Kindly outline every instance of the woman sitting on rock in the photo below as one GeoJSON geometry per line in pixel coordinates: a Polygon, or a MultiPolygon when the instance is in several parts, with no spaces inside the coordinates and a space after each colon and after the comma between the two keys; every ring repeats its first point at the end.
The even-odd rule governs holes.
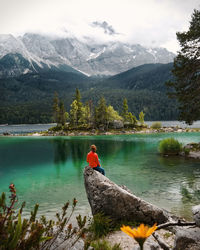
{"type": "Polygon", "coordinates": [[[100,165],[100,164],[97,153],[96,152],[97,149],[95,145],[91,145],[90,147],[91,151],[87,154],[87,162],[88,162],[90,167],[99,172],[103,174],[104,175],[105,175],[105,171],[100,165]]]}

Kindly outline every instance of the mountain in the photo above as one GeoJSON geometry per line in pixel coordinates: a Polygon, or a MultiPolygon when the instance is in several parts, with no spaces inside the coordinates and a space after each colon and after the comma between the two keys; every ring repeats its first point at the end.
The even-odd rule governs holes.
{"type": "Polygon", "coordinates": [[[140,65],[151,63],[167,63],[172,62],[175,55],[163,48],[146,48],[139,45],[124,43],[117,41],[114,42],[100,43],[95,42],[88,38],[83,40],[78,39],[74,37],[61,38],[46,36],[38,34],[27,33],[20,37],[15,37],[12,35],[0,35],[0,59],[1,59],[8,55],[11,57],[17,56],[13,59],[12,57],[12,63],[8,65],[3,65],[4,60],[1,64],[2,69],[0,77],[10,76],[36,72],[44,70],[55,69],[70,72],[78,71],[87,75],[114,75],[140,65]],[[20,58],[18,61],[17,57],[20,58]]]}
{"type": "Polygon", "coordinates": [[[165,83],[166,81],[171,80],[173,76],[171,72],[173,66],[172,62],[167,64],[146,64],[136,67],[124,72],[108,78],[103,81],[102,80],[101,86],[104,87],[113,89],[115,88],[131,90],[142,90],[146,89],[154,91],[164,91],[166,90],[165,83]]]}
{"type": "Polygon", "coordinates": [[[54,92],[58,92],[59,96],[64,102],[68,112],[74,96],[75,89],[80,88],[83,103],[90,99],[95,106],[102,95],[105,97],[108,104],[112,105],[116,110],[121,111],[123,98],[127,98],[129,107],[129,111],[133,112],[138,117],[139,111],[144,110],[146,120],[173,120],[177,119],[178,113],[175,100],[168,99],[166,92],[165,82],[172,78],[171,72],[172,64],[149,64],[142,65],[111,77],[105,77],[101,78],[95,77],[88,77],[80,73],[56,71],[56,70],[43,71],[23,74],[19,76],[0,79],[0,91],[1,95],[0,102],[0,123],[43,123],[52,122],[52,108],[54,92]]]}

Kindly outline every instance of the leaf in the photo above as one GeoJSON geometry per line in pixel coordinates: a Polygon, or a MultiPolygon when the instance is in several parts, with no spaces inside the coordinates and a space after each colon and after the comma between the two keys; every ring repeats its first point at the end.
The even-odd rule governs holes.
{"type": "Polygon", "coordinates": [[[21,219],[21,215],[19,212],[18,217],[18,222],[16,226],[16,231],[15,229],[14,235],[12,240],[8,246],[8,249],[15,249],[17,245],[19,242],[19,241],[21,234],[22,228],[21,219]]]}
{"type": "Polygon", "coordinates": [[[46,236],[47,237],[41,237],[40,239],[40,243],[44,241],[47,241],[52,239],[54,237],[50,237],[46,236]]]}

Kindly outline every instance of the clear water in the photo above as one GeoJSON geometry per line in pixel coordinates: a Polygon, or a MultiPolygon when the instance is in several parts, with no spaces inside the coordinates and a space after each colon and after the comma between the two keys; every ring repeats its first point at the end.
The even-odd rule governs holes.
{"type": "Polygon", "coordinates": [[[50,217],[68,200],[72,200],[75,196],[78,201],[77,212],[89,214],[90,210],[84,187],[83,170],[86,164],[85,160],[90,144],[96,144],[98,148],[98,153],[103,167],[105,168],[107,177],[118,184],[126,185],[136,195],[154,204],[186,218],[191,219],[191,206],[200,203],[200,161],[190,160],[176,157],[170,158],[164,158],[159,155],[157,150],[159,141],[166,137],[174,137],[184,144],[190,142],[200,142],[200,133],[181,133],[167,134],[135,135],[99,136],[67,137],[0,137],[0,193],[4,191],[8,194],[8,185],[12,182],[16,185],[19,201],[26,201],[26,208],[25,212],[28,213],[35,203],[40,203],[39,213],[50,217]]]}
{"type": "Polygon", "coordinates": [[[39,132],[47,130],[52,127],[56,125],[54,124],[22,124],[18,125],[0,125],[0,134],[6,133],[15,134],[25,134],[35,132],[39,132]]]}

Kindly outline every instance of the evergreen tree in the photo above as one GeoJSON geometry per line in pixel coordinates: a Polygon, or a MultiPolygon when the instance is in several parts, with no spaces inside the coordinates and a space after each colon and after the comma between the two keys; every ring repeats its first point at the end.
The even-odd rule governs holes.
{"type": "Polygon", "coordinates": [[[167,85],[172,87],[174,91],[172,91],[168,96],[174,97],[178,100],[179,104],[180,114],[180,120],[186,121],[186,123],[191,124],[196,120],[200,119],[200,72],[200,10],[194,10],[191,20],[188,32],[177,32],[177,38],[182,49],[179,51],[177,56],[174,60],[174,64],[172,72],[174,76],[174,80],[172,82],[168,82],[167,85]]]}
{"type": "Polygon", "coordinates": [[[137,120],[135,116],[130,112],[128,114],[128,122],[132,125],[134,126],[137,125],[137,120]]]}
{"type": "Polygon", "coordinates": [[[66,121],[66,117],[65,114],[66,116],[65,112],[66,114],[63,101],[60,101],[59,108],[59,116],[58,123],[62,125],[63,126],[64,126],[66,121]]]}
{"type": "Polygon", "coordinates": [[[144,125],[144,117],[145,115],[142,110],[139,114],[139,120],[141,125],[144,125]]]}
{"type": "Polygon", "coordinates": [[[85,123],[88,125],[90,125],[91,121],[91,110],[89,102],[86,102],[85,109],[84,118],[85,116],[85,123]]]}
{"type": "Polygon", "coordinates": [[[78,109],[77,100],[74,100],[70,106],[71,106],[70,113],[70,125],[72,126],[76,126],[77,124],[77,113],[78,109]]]}
{"type": "Polygon", "coordinates": [[[54,93],[53,106],[53,115],[54,123],[55,121],[58,125],[59,119],[59,102],[58,93],[56,92],[54,93]]]}
{"type": "Polygon", "coordinates": [[[127,100],[128,99],[124,98],[123,103],[122,113],[122,117],[124,121],[124,122],[128,122],[128,115],[129,117],[128,110],[128,105],[127,100]]]}
{"type": "Polygon", "coordinates": [[[106,103],[104,96],[103,98],[102,96],[97,107],[95,110],[95,123],[98,127],[102,125],[106,126],[107,128],[108,124],[108,115],[106,103]]]}
{"type": "Polygon", "coordinates": [[[108,120],[109,122],[113,122],[115,120],[122,121],[123,119],[118,113],[116,110],[114,110],[113,106],[109,105],[107,109],[108,116],[108,120]]]}
{"type": "Polygon", "coordinates": [[[82,107],[83,105],[81,101],[81,96],[80,92],[78,88],[76,88],[75,99],[77,102],[77,108],[78,106],[77,113],[77,118],[76,125],[80,124],[83,117],[83,112],[82,107]]]}

